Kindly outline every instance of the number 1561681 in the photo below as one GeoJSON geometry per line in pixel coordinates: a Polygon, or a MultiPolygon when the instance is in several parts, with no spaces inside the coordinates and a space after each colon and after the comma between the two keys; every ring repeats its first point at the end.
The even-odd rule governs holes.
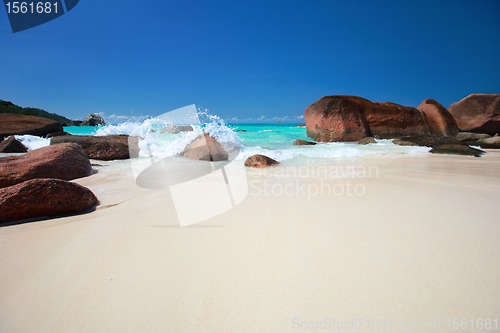
{"type": "Polygon", "coordinates": [[[35,5],[35,2],[6,2],[6,6],[8,14],[21,14],[32,13],[44,14],[42,13],[50,14],[53,10],[56,14],[58,11],[57,2],[53,3],[47,2],[37,2],[35,5]]]}

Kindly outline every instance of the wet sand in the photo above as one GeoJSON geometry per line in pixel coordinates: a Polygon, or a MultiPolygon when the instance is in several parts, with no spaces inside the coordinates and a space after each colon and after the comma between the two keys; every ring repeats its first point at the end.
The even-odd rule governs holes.
{"type": "Polygon", "coordinates": [[[498,202],[500,191],[500,151],[491,150],[482,158],[425,154],[371,157],[334,163],[329,166],[376,166],[377,172],[368,177],[325,178],[312,173],[309,177],[276,175],[280,168],[263,173],[247,169],[249,185],[247,198],[231,210],[202,222],[181,229],[169,191],[138,188],[126,164],[97,167],[97,174],[75,181],[92,189],[102,203],[95,211],[87,214],[0,226],[0,332],[284,332],[329,330],[332,325],[354,325],[351,331],[373,331],[379,323],[386,326],[375,331],[397,331],[401,324],[415,325],[414,332],[429,330],[439,322],[441,331],[448,330],[447,318],[461,318],[498,318],[500,310],[500,225],[498,202]],[[351,183],[351,196],[347,192],[347,181],[351,183]]]}

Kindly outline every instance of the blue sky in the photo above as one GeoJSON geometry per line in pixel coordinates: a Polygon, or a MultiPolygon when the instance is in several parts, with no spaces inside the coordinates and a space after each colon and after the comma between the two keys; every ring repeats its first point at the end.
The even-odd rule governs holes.
{"type": "Polygon", "coordinates": [[[55,20],[24,32],[12,34],[5,9],[0,9],[0,98],[22,106],[37,107],[75,119],[82,119],[90,113],[99,112],[112,121],[124,116],[155,116],[183,106],[195,103],[226,119],[275,121],[283,118],[299,121],[306,107],[324,95],[339,94],[357,95],[375,101],[388,101],[416,107],[425,98],[434,98],[446,107],[471,93],[500,93],[500,0],[382,1],[174,1],[82,0],[73,10],[55,20]]]}

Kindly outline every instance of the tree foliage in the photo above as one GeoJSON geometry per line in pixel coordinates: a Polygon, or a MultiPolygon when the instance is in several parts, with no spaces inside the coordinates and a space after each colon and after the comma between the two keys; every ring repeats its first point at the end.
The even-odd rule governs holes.
{"type": "Polygon", "coordinates": [[[11,113],[29,115],[41,117],[51,119],[61,123],[69,124],[71,120],[63,116],[54,113],[50,113],[46,111],[41,109],[28,107],[24,108],[16,105],[8,101],[0,100],[0,113],[11,113]]]}

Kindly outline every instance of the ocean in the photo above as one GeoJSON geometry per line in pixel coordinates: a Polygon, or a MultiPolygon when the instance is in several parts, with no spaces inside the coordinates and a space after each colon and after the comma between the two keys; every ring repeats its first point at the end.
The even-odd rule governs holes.
{"type": "MultiPolygon", "coordinates": [[[[337,142],[333,143],[319,143],[313,146],[294,146],[293,142],[298,139],[305,140],[312,140],[306,136],[306,127],[297,127],[298,123],[271,124],[267,123],[237,124],[226,124],[217,118],[215,121],[193,126],[194,132],[182,132],[178,134],[164,134],[158,132],[165,126],[149,119],[142,122],[130,122],[114,125],[91,127],[70,126],[63,129],[67,132],[74,135],[95,135],[100,136],[114,134],[120,134],[137,135],[146,139],[140,144],[141,152],[140,157],[146,157],[146,151],[150,151],[156,158],[164,158],[178,155],[192,139],[204,131],[209,133],[221,142],[226,142],[237,144],[240,148],[240,155],[234,160],[244,160],[249,156],[256,154],[266,155],[282,163],[295,166],[307,163],[330,163],[336,161],[362,160],[365,156],[411,154],[422,154],[428,152],[430,148],[393,145],[392,140],[377,140],[376,144],[361,145],[354,143],[337,142]]],[[[16,137],[31,150],[49,145],[51,140],[25,135],[16,137]]]]}

